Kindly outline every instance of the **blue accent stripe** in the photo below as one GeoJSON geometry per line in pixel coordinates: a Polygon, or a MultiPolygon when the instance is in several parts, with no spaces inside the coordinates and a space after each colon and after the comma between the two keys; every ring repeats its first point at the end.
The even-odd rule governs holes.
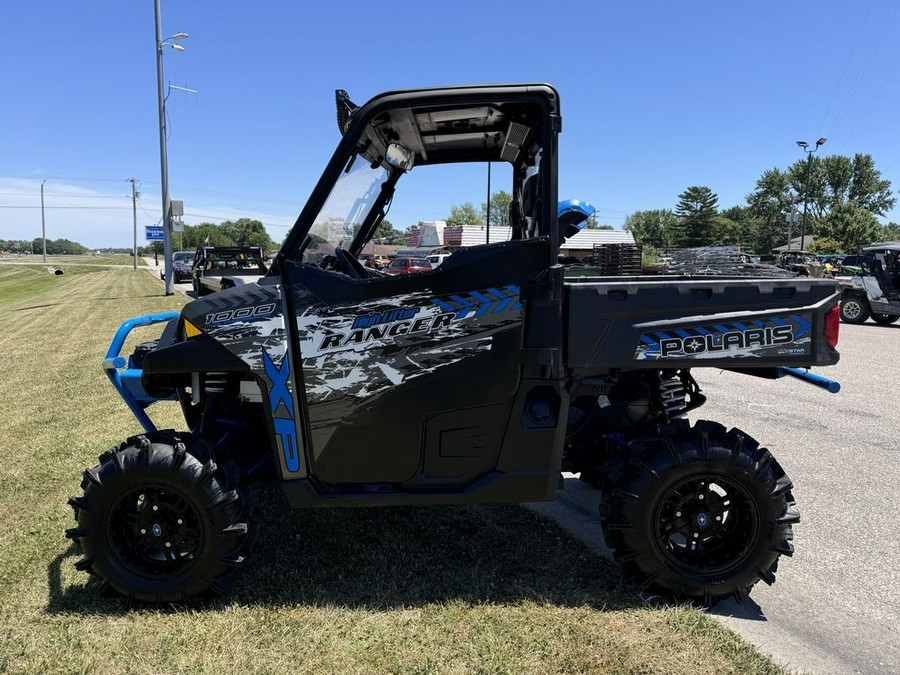
{"type": "Polygon", "coordinates": [[[749,330],[749,329],[745,324],[741,323],[736,323],[734,324],[739,330],[744,331],[749,330]]]}
{"type": "Polygon", "coordinates": [[[476,312],[474,316],[479,316],[485,313],[490,309],[494,302],[493,300],[480,293],[476,291],[472,291],[470,294],[481,303],[476,312]]]}
{"type": "Polygon", "coordinates": [[[765,328],[765,323],[759,320],[755,320],[752,324],[758,328],[765,328]]]}
{"type": "Polygon", "coordinates": [[[445,302],[436,298],[432,298],[430,301],[440,307],[446,313],[456,313],[458,309],[445,302]]]}
{"type": "Polygon", "coordinates": [[[666,333],[662,332],[657,332],[656,335],[660,337],[662,339],[671,339],[671,336],[666,333]]]}
{"type": "Polygon", "coordinates": [[[784,326],[789,325],[785,321],[777,317],[774,317],[770,320],[777,326],[784,326]]]}
{"type": "Polygon", "coordinates": [[[457,313],[456,319],[459,320],[463,319],[469,312],[473,310],[473,307],[470,301],[458,295],[451,295],[450,298],[453,301],[462,305],[462,309],[457,313]]]}
{"type": "Polygon", "coordinates": [[[702,335],[710,335],[711,333],[710,331],[703,327],[697,327],[696,330],[702,335]]]}
{"type": "Polygon", "coordinates": [[[718,325],[714,325],[714,328],[722,333],[731,332],[732,329],[731,329],[720,324],[716,324],[718,325]]]}
{"type": "Polygon", "coordinates": [[[496,314],[504,311],[513,299],[513,297],[507,295],[497,288],[489,288],[484,292],[491,295],[497,297],[500,301],[494,309],[492,313],[496,314]]]}
{"type": "Polygon", "coordinates": [[[520,288],[515,285],[507,285],[505,288],[513,292],[516,296],[517,300],[513,308],[514,310],[521,309],[521,301],[519,300],[520,294],[520,288]]]}

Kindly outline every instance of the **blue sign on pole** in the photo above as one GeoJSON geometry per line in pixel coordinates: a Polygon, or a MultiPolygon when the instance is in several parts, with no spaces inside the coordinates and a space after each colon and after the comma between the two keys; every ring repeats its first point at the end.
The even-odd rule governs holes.
{"type": "Polygon", "coordinates": [[[165,237],[164,236],[164,230],[162,225],[157,226],[156,225],[152,226],[145,226],[145,239],[148,241],[163,241],[165,237]]]}

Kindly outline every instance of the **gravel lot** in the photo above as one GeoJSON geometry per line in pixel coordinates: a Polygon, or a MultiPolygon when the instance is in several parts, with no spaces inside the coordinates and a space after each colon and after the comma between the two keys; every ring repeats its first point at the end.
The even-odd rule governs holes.
{"type": "MultiPolygon", "coordinates": [[[[816,371],[840,382],[843,390],[835,395],[791,378],[769,381],[707,368],[693,371],[709,401],[691,416],[741,428],[770,449],[796,484],[794,491],[803,519],[795,529],[795,556],[782,561],[775,586],[757,585],[747,603],[722,602],[713,611],[723,622],[788,667],[815,673],[900,673],[900,538],[897,533],[900,504],[900,448],[896,440],[900,419],[900,325],[884,327],[869,323],[859,326],[842,324],[839,348],[843,359],[837,366],[816,371]]],[[[571,477],[557,502],[534,507],[555,518],[598,552],[608,554],[597,524],[598,493],[571,477]]]]}

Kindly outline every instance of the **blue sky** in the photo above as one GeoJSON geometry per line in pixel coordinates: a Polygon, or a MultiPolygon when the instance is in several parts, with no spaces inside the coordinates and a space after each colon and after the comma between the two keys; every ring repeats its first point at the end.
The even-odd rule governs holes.
{"type": "MultiPolygon", "coordinates": [[[[564,122],[561,139],[560,197],[586,199],[599,207],[599,220],[620,228],[627,214],[640,209],[673,207],[680,192],[690,185],[707,185],[718,194],[721,208],[742,203],[763,169],[786,166],[803,156],[794,141],[829,137],[819,154],[871,153],[883,175],[900,190],[900,49],[900,4],[893,0],[829,1],[491,2],[298,2],[294,0],[162,0],[163,36],[186,31],[185,52],[165,51],[166,81],[200,93],[173,92],[168,100],[171,198],[184,200],[188,223],[246,216],[260,218],[278,242],[288,230],[338,141],[332,95],[335,88],[346,88],[358,104],[383,90],[481,82],[546,81],[560,89],[564,122]]],[[[29,239],[40,235],[39,187],[46,179],[47,237],[69,237],[93,247],[131,244],[130,177],[142,181],[138,226],[155,223],[160,213],[153,0],[46,0],[42,2],[6,2],[0,12],[5,63],[0,73],[4,102],[0,108],[0,237],[29,239]]],[[[450,172],[411,184],[389,217],[397,227],[446,216],[452,203],[484,201],[483,177],[450,172]]],[[[507,187],[498,171],[493,188],[507,187]]],[[[900,221],[898,208],[887,219],[900,221]]]]}

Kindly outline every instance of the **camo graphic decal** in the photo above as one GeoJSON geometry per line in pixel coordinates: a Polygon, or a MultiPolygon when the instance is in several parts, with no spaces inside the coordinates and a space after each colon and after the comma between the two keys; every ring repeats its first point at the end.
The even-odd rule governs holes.
{"type": "Polygon", "coordinates": [[[308,402],[314,403],[339,395],[366,398],[394,386],[491,349],[493,336],[498,332],[523,320],[518,286],[507,287],[436,297],[425,291],[366,302],[353,306],[313,306],[298,314],[297,325],[308,402]]]}
{"type": "Polygon", "coordinates": [[[743,323],[739,322],[719,323],[642,333],[635,354],[635,360],[695,359],[740,358],[754,358],[778,356],[805,356],[811,354],[810,322],[801,315],[791,315],[783,318],[775,317],[743,323]]]}

